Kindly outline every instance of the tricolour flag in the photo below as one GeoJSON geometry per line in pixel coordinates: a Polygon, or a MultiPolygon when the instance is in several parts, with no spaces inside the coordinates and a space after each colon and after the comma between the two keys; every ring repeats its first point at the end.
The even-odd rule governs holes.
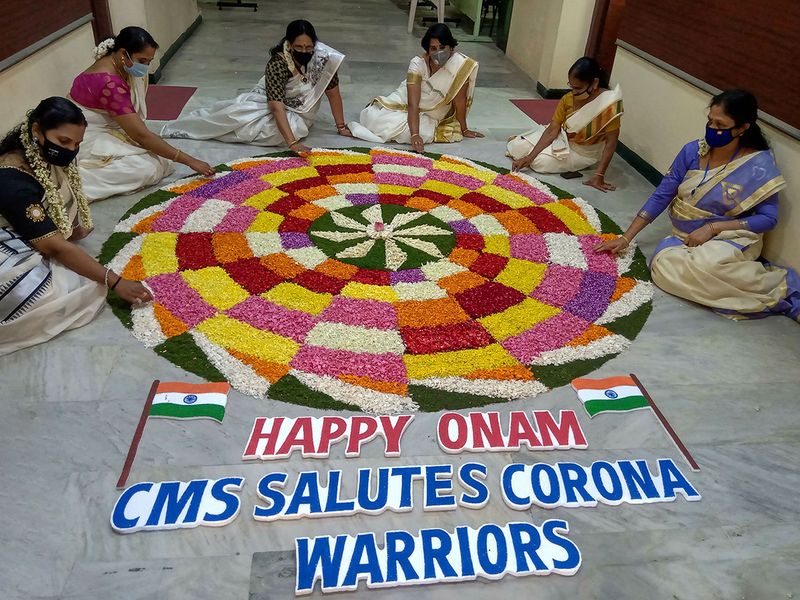
{"type": "Polygon", "coordinates": [[[194,419],[192,418],[210,418],[222,423],[224,417],[227,395],[230,388],[229,383],[217,383],[195,384],[176,382],[161,382],[158,386],[151,405],[149,416],[158,417],[194,419]]]}
{"type": "Polygon", "coordinates": [[[572,386],[575,390],[590,418],[601,412],[624,412],[649,407],[648,401],[639,387],[630,376],[619,376],[602,379],[579,378],[572,381],[572,386]]]}

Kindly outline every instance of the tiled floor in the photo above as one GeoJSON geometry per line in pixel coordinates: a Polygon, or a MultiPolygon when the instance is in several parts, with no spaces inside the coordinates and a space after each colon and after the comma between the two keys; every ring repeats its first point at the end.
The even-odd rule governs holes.
{"type": "MultiPolygon", "coordinates": [[[[341,468],[351,477],[357,468],[386,464],[371,444],[360,461],[346,460],[339,450],[330,461],[310,464],[297,458],[274,464],[242,463],[240,453],[255,416],[317,414],[309,409],[232,394],[223,428],[209,422],[154,421],[148,424],[130,481],[182,480],[229,475],[246,476],[241,515],[229,526],[118,536],[109,527],[109,514],[118,494],[114,486],[151,379],[196,380],[136,342],[108,310],[89,326],[2,359],[0,369],[4,392],[0,410],[0,597],[5,598],[208,598],[231,599],[290,598],[293,582],[293,540],[295,536],[403,529],[562,518],[570,522],[570,536],[583,552],[583,566],[575,576],[532,577],[427,586],[421,591],[431,598],[648,599],[788,599],[800,593],[800,525],[796,497],[800,484],[800,411],[796,410],[800,375],[800,327],[784,318],[735,323],[657,291],[651,318],[630,349],[604,366],[596,375],[639,374],[701,465],[700,473],[685,472],[704,497],[701,502],[595,508],[517,511],[508,509],[496,493],[484,510],[410,514],[262,523],[252,520],[256,481],[270,469],[341,468]]],[[[420,26],[412,36],[405,33],[406,15],[392,0],[262,0],[258,13],[203,5],[204,23],[167,66],[161,83],[199,87],[188,108],[202,106],[251,86],[261,75],[268,47],[278,41],[287,22],[301,16],[315,23],[322,40],[348,55],[340,76],[347,117],[353,119],[372,96],[390,92],[404,77],[407,62],[419,49],[420,26]]],[[[461,49],[481,63],[470,127],[486,132],[487,139],[429,148],[502,165],[505,137],[528,128],[531,122],[506,100],[533,96],[534,85],[493,45],[463,43],[461,49]]],[[[672,457],[683,467],[678,454],[649,413],[642,411],[621,417],[580,418],[591,448],[565,455],[584,464],[600,459],[672,457]]],[[[628,222],[653,187],[616,157],[607,176],[620,190],[607,195],[560,178],[544,178],[585,198],[620,222],[628,222]]],[[[405,455],[393,464],[457,463],[461,458],[444,456],[433,440],[436,414],[420,414],[404,440],[405,455]]],[[[94,204],[97,230],[86,246],[95,253],[123,212],[147,191],[94,204]]],[[[213,164],[265,151],[245,146],[179,140],[176,144],[213,164]]],[[[508,462],[562,461],[564,454],[520,452],[473,456],[490,467],[489,486],[495,491],[499,470],[508,462]]],[[[495,410],[577,408],[573,392],[563,387],[535,399],[494,406],[495,410]]],[[[308,145],[335,147],[353,143],[336,135],[329,112],[323,108],[308,145]]],[[[661,221],[643,233],[640,244],[648,255],[668,227],[661,221]]],[[[363,587],[356,595],[404,599],[414,588],[367,592],[363,587]]]]}

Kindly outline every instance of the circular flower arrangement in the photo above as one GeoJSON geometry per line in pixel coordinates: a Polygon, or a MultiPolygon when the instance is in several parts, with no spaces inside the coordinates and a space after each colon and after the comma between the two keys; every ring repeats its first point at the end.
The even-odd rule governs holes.
{"type": "Polygon", "coordinates": [[[460,408],[535,395],[585,374],[626,348],[649,315],[652,290],[643,256],[637,249],[618,257],[593,253],[593,247],[620,231],[612,221],[581,200],[530,177],[453,156],[421,155],[386,149],[322,150],[302,158],[284,153],[234,161],[219,167],[215,178],[193,177],[171,184],[143,199],[125,215],[104,247],[101,260],[125,277],[146,281],[155,302],[132,310],[110,294],[113,309],[138,339],[178,365],[211,380],[226,380],[243,393],[325,408],[356,408],[375,412],[460,408]]]}

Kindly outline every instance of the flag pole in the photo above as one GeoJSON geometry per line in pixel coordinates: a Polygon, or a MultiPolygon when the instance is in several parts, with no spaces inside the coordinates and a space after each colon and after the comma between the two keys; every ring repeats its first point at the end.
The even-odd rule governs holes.
{"type": "Polygon", "coordinates": [[[689,465],[692,471],[699,471],[700,467],[692,456],[687,448],[680,439],[661,411],[656,405],[652,398],[636,375],[631,372],[630,376],[639,388],[657,417],[665,431],[670,437],[689,465]]]}
{"type": "Polygon", "coordinates": [[[150,408],[160,382],[159,380],[154,380],[152,384],[138,424],[136,429],[119,479],[116,486],[118,490],[125,487],[138,447],[149,414],[150,408]]]}

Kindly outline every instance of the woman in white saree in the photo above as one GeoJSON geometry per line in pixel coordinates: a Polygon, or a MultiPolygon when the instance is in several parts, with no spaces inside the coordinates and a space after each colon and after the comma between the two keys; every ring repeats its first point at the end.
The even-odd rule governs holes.
{"type": "Polygon", "coordinates": [[[359,122],[350,122],[350,129],[355,137],[377,143],[392,141],[411,144],[414,151],[423,152],[426,143],[457,142],[465,138],[484,137],[481,133],[469,129],[467,125],[467,115],[472,104],[478,68],[478,62],[453,49],[458,44],[445,24],[437,24],[430,27],[422,39],[421,44],[426,53],[411,59],[405,82],[389,95],[376,97],[361,113],[359,122]]]}
{"type": "Polygon", "coordinates": [[[276,146],[284,143],[293,151],[302,152],[310,150],[299,141],[307,136],[319,110],[323,94],[327,96],[339,135],[352,136],[345,122],[337,70],[345,58],[343,54],[319,41],[312,23],[304,20],[295,20],[287,26],[286,35],[270,52],[271,56],[265,68],[265,74],[251,91],[240,95],[233,99],[218,102],[209,108],[200,109],[165,125],[161,130],[162,136],[176,138],[209,139],[267,146],[276,146]]]}
{"type": "Polygon", "coordinates": [[[148,67],[154,56],[158,45],[148,32],[138,27],[125,27],[116,37],[103,41],[95,50],[96,63],[75,78],[69,97],[82,108],[88,123],[86,134],[77,159],[86,195],[92,201],[118,194],[126,194],[157,183],[174,170],[173,161],[181,162],[198,173],[210,176],[214,171],[209,165],[168,144],[146,127],[146,96],[148,67]]]}
{"type": "Polygon", "coordinates": [[[597,165],[595,173],[585,184],[604,192],[613,191],[615,186],[604,181],[605,173],[615,151],[618,139],[623,108],[622,95],[619,86],[609,90],[607,75],[593,58],[583,57],[574,63],[568,72],[570,92],[563,96],[556,107],[552,121],[547,127],[539,125],[533,130],[511,138],[507,144],[508,155],[512,160],[512,170],[518,170],[528,167],[535,171],[545,173],[562,173],[578,171],[597,165]]]}
{"type": "Polygon", "coordinates": [[[122,278],[96,261],[74,242],[90,235],[92,228],[92,219],[75,159],[86,129],[86,121],[78,106],[64,98],[52,97],[42,101],[27,117],[0,142],[0,293],[0,356],[46,341],[64,331],[82,326],[91,321],[104,305],[107,286],[124,299],[137,304],[151,299],[149,292],[140,282],[122,278]]]}

